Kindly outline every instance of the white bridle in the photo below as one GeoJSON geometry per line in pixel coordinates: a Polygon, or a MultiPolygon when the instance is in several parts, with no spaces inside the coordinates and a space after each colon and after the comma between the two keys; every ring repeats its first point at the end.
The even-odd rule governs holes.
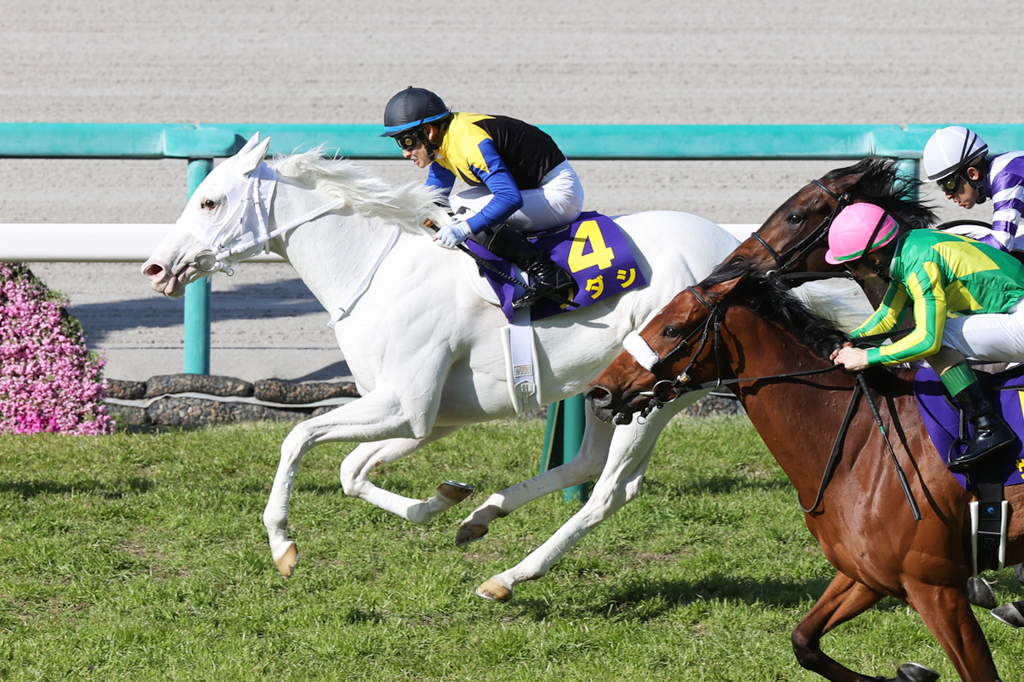
{"type": "Polygon", "coordinates": [[[208,272],[223,270],[231,274],[230,264],[269,250],[269,241],[313,219],[343,206],[345,199],[337,199],[271,230],[269,226],[271,207],[277,183],[277,172],[264,161],[246,176],[229,170],[224,175],[223,189],[228,205],[227,215],[214,224],[204,221],[191,212],[186,212],[176,222],[208,248],[214,262],[197,257],[196,264],[199,269],[208,272]]]}

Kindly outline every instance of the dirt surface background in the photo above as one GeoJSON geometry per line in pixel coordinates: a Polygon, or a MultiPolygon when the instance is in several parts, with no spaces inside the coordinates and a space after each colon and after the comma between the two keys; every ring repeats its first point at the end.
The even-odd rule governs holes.
{"type": "MultiPolygon", "coordinates": [[[[410,84],[432,88],[455,110],[511,115],[538,124],[924,124],[1024,122],[1018,89],[1022,40],[1016,5],[1001,1],[965,5],[951,0],[875,2],[786,2],[750,0],[718,3],[668,1],[504,2],[455,0],[435,7],[406,0],[385,3],[288,1],[268,4],[223,0],[1,1],[0,41],[0,120],[8,122],[379,123],[389,96],[410,84]]],[[[214,278],[212,373],[241,378],[332,379],[348,373],[322,309],[284,265],[249,264],[238,267],[234,278],[214,278]]],[[[655,208],[690,211],[721,223],[758,223],[807,181],[844,162],[577,162],[589,209],[615,214],[655,208]]],[[[184,161],[61,161],[0,159],[0,222],[174,222],[185,201],[184,161]]],[[[107,351],[107,377],[134,380],[182,369],[182,303],[155,295],[132,264],[35,264],[33,268],[49,285],[67,293],[95,348],[107,351]]],[[[424,177],[411,163],[395,161],[370,164],[391,181],[404,182],[424,177]]],[[[984,207],[968,214],[949,205],[942,216],[988,219],[984,207]]]]}

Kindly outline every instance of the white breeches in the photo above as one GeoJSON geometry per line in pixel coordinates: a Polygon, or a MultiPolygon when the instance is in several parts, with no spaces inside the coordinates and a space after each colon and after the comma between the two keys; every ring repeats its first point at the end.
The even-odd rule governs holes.
{"type": "Polygon", "coordinates": [[[990,362],[1024,362],[1024,303],[1019,302],[1003,314],[976,314],[946,320],[942,344],[957,350],[967,357],[990,362]]]}
{"type": "MultiPolygon", "coordinates": [[[[576,219],[582,210],[584,193],[577,175],[567,159],[557,166],[544,176],[541,186],[536,189],[522,190],[523,206],[509,217],[507,222],[516,229],[522,231],[534,231],[548,229],[569,223],[576,219]]],[[[461,210],[476,214],[490,201],[492,195],[486,186],[478,186],[450,196],[451,209],[457,214],[461,210]]]]}

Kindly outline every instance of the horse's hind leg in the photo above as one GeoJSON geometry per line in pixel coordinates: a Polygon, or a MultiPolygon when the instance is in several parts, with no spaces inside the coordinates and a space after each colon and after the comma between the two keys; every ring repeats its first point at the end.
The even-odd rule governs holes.
{"type": "Polygon", "coordinates": [[[681,406],[675,404],[670,408],[658,410],[645,425],[636,423],[618,426],[614,430],[607,460],[589,499],[580,510],[539,547],[513,568],[492,577],[479,586],[476,592],[479,596],[499,601],[511,600],[514,586],[521,582],[541,577],[586,534],[637,495],[657,439],[664,427],[681,406]]]}
{"type": "Polygon", "coordinates": [[[594,480],[600,475],[608,456],[609,447],[615,426],[601,422],[588,408],[585,414],[586,422],[584,436],[579,451],[574,458],[557,467],[490,495],[485,502],[464,519],[456,535],[456,545],[461,546],[480,539],[488,532],[490,523],[496,519],[507,515],[521,506],[547,494],[594,480]]]}
{"type": "Polygon", "coordinates": [[[921,616],[925,624],[939,643],[964,682],[995,682],[999,680],[990,649],[963,589],[954,587],[918,584],[907,586],[908,602],[921,616]]]}

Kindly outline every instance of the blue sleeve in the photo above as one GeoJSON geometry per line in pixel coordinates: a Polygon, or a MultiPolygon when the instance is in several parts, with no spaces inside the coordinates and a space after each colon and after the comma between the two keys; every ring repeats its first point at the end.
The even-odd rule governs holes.
{"type": "Polygon", "coordinates": [[[474,233],[499,225],[522,207],[524,202],[520,191],[512,175],[489,138],[480,142],[479,149],[487,165],[487,170],[474,169],[492,194],[492,198],[480,212],[468,219],[466,223],[474,233]]]}
{"type": "Polygon", "coordinates": [[[447,196],[455,183],[456,177],[452,172],[442,166],[438,163],[434,162],[429,165],[427,180],[425,184],[431,188],[438,188],[444,190],[444,194],[447,196]]]}

